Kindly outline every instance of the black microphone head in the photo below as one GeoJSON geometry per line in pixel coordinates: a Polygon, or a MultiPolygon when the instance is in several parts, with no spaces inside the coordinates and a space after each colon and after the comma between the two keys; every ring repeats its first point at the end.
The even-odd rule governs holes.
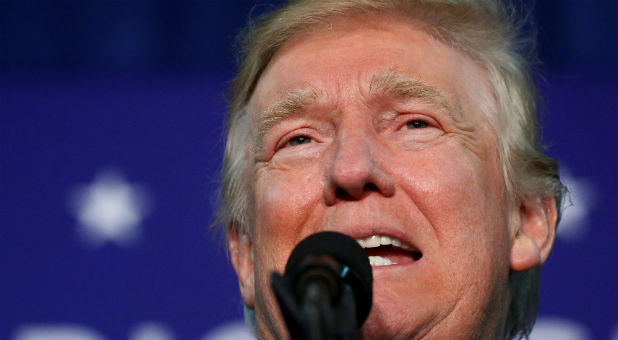
{"type": "Polygon", "coordinates": [[[295,280],[303,269],[304,265],[308,257],[331,257],[342,266],[342,270],[340,274],[341,279],[351,287],[354,293],[356,301],[357,317],[358,325],[361,325],[366,319],[370,311],[372,302],[372,286],[373,282],[372,271],[367,254],[357,241],[346,235],[337,232],[327,231],[313,234],[304,239],[295,247],[290,256],[286,265],[285,272],[285,276],[295,280]]]}

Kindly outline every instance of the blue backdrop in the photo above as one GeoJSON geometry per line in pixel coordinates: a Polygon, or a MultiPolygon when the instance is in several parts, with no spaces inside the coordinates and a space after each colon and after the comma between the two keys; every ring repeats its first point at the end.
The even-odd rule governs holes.
{"type": "MultiPolygon", "coordinates": [[[[255,15],[270,7],[249,1],[62,1],[0,1],[0,339],[171,339],[230,338],[246,335],[237,327],[242,316],[236,281],[220,241],[207,231],[212,219],[223,143],[221,137],[226,88],[234,70],[232,42],[249,15],[255,15]]],[[[617,3],[611,1],[540,1],[533,13],[539,25],[539,49],[546,78],[541,87],[546,103],[543,137],[550,154],[559,160],[564,180],[571,190],[571,206],[567,208],[552,255],[544,269],[539,321],[533,338],[618,338],[618,181],[618,89],[616,21],[617,3]]]]}

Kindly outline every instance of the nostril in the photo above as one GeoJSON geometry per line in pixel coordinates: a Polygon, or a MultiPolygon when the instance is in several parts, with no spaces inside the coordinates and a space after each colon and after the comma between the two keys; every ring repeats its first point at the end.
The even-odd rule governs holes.
{"type": "Polygon", "coordinates": [[[372,192],[376,192],[380,191],[378,187],[375,184],[371,183],[367,183],[362,187],[362,191],[358,192],[359,193],[350,192],[345,189],[341,187],[337,187],[336,192],[336,196],[344,200],[353,200],[362,198],[366,193],[372,192]]]}
{"type": "Polygon", "coordinates": [[[342,199],[347,200],[351,200],[352,198],[352,197],[347,191],[340,187],[337,187],[336,192],[336,196],[342,199]]]}
{"type": "Polygon", "coordinates": [[[368,191],[379,191],[378,187],[374,184],[370,182],[371,183],[366,183],[363,188],[363,191],[367,192],[368,191]]]}

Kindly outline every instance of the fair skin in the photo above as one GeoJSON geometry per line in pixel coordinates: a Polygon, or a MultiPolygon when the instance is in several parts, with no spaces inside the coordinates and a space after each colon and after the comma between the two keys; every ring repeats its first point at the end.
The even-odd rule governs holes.
{"type": "Polygon", "coordinates": [[[285,338],[288,334],[268,282],[272,271],[283,272],[288,256],[296,244],[311,233],[332,229],[358,239],[378,234],[392,236],[415,250],[383,253],[397,264],[373,267],[374,291],[372,310],[360,333],[363,338],[501,338],[510,299],[509,270],[525,270],[541,264],[546,258],[553,242],[556,214],[552,198],[533,198],[508,206],[498,152],[496,134],[490,122],[491,98],[484,71],[471,59],[420,31],[418,24],[388,14],[342,19],[309,34],[295,37],[278,50],[261,77],[246,109],[252,120],[252,142],[255,224],[246,235],[230,227],[228,234],[232,262],[236,270],[245,304],[255,310],[259,338],[285,338]]]}

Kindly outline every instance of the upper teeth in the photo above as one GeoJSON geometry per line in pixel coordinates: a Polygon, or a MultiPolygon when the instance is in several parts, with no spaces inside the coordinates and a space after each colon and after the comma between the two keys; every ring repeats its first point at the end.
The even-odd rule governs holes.
{"type": "Polygon", "coordinates": [[[396,238],[384,235],[373,235],[360,239],[355,240],[364,248],[373,248],[378,247],[382,245],[393,245],[393,246],[408,250],[412,248],[400,240],[396,238]]]}

